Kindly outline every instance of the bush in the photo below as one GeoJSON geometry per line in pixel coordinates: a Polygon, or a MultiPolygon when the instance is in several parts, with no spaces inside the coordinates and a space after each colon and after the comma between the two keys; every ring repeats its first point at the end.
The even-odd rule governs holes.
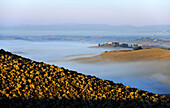
{"type": "Polygon", "coordinates": [[[170,48],[166,48],[162,47],[161,49],[168,50],[170,50],[170,48]]]}
{"type": "Polygon", "coordinates": [[[133,50],[137,50],[144,49],[140,46],[136,46],[138,47],[134,47],[133,50]]]}

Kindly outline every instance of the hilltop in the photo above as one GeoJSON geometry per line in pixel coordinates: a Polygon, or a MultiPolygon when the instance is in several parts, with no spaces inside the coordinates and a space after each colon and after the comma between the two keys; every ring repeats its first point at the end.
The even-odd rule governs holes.
{"type": "Polygon", "coordinates": [[[75,108],[79,107],[86,108],[96,108],[127,107],[131,108],[136,107],[166,107],[170,106],[170,98],[156,94],[151,93],[136,88],[132,88],[127,85],[125,87],[122,83],[117,83],[117,84],[112,81],[101,79],[94,76],[86,75],[60,67],[30,60],[3,50],[0,50],[0,83],[1,81],[0,88],[0,107],[16,107],[14,108],[22,107],[59,107],[64,108],[68,107],[75,108]]]}
{"type": "Polygon", "coordinates": [[[92,57],[86,57],[73,59],[74,61],[91,62],[91,63],[107,61],[120,62],[125,62],[142,61],[169,61],[170,59],[170,50],[163,49],[157,48],[153,48],[151,49],[134,50],[126,50],[112,51],[106,52],[102,54],[92,57]]]}

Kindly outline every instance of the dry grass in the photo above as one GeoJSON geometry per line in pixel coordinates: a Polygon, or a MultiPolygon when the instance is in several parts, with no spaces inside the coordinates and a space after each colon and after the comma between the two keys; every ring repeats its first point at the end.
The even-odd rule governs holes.
{"type": "Polygon", "coordinates": [[[155,61],[153,60],[160,61],[169,61],[170,59],[170,50],[168,50],[157,48],[154,48],[152,49],[135,50],[126,50],[116,51],[112,51],[106,52],[97,56],[91,57],[77,58],[72,60],[81,61],[88,61],[93,62],[110,61],[127,61],[125,62],[134,61],[155,61]]]}

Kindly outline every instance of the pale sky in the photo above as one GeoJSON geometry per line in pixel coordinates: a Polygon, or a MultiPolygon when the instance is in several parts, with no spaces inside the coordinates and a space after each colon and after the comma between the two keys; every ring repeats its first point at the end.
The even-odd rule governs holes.
{"type": "Polygon", "coordinates": [[[0,0],[0,25],[17,25],[26,24],[35,25],[58,24],[68,23],[87,24],[98,24],[121,25],[170,25],[170,0],[0,0]]]}

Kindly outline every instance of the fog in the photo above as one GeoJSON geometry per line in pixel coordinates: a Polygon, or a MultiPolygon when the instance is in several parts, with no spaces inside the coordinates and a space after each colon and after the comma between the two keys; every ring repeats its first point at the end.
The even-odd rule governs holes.
{"type": "MultiPolygon", "coordinates": [[[[104,63],[84,63],[69,61],[71,59],[79,57],[88,57],[97,55],[103,53],[106,49],[98,48],[89,48],[87,47],[92,46],[95,44],[83,43],[79,42],[49,41],[40,41],[42,42],[34,41],[12,40],[0,40],[0,48],[1,48],[14,53],[30,59],[38,61],[42,61],[49,64],[54,64],[60,67],[63,67],[70,70],[76,71],[80,73],[96,76],[100,78],[103,78],[107,80],[111,80],[117,83],[119,82],[129,86],[155,93],[160,94],[170,94],[170,62],[162,62],[158,61],[146,62],[129,62],[121,63],[117,62],[109,63],[102,62],[104,63]]],[[[119,49],[107,49],[108,50],[106,51],[113,50],[121,50],[119,49]]]]}

